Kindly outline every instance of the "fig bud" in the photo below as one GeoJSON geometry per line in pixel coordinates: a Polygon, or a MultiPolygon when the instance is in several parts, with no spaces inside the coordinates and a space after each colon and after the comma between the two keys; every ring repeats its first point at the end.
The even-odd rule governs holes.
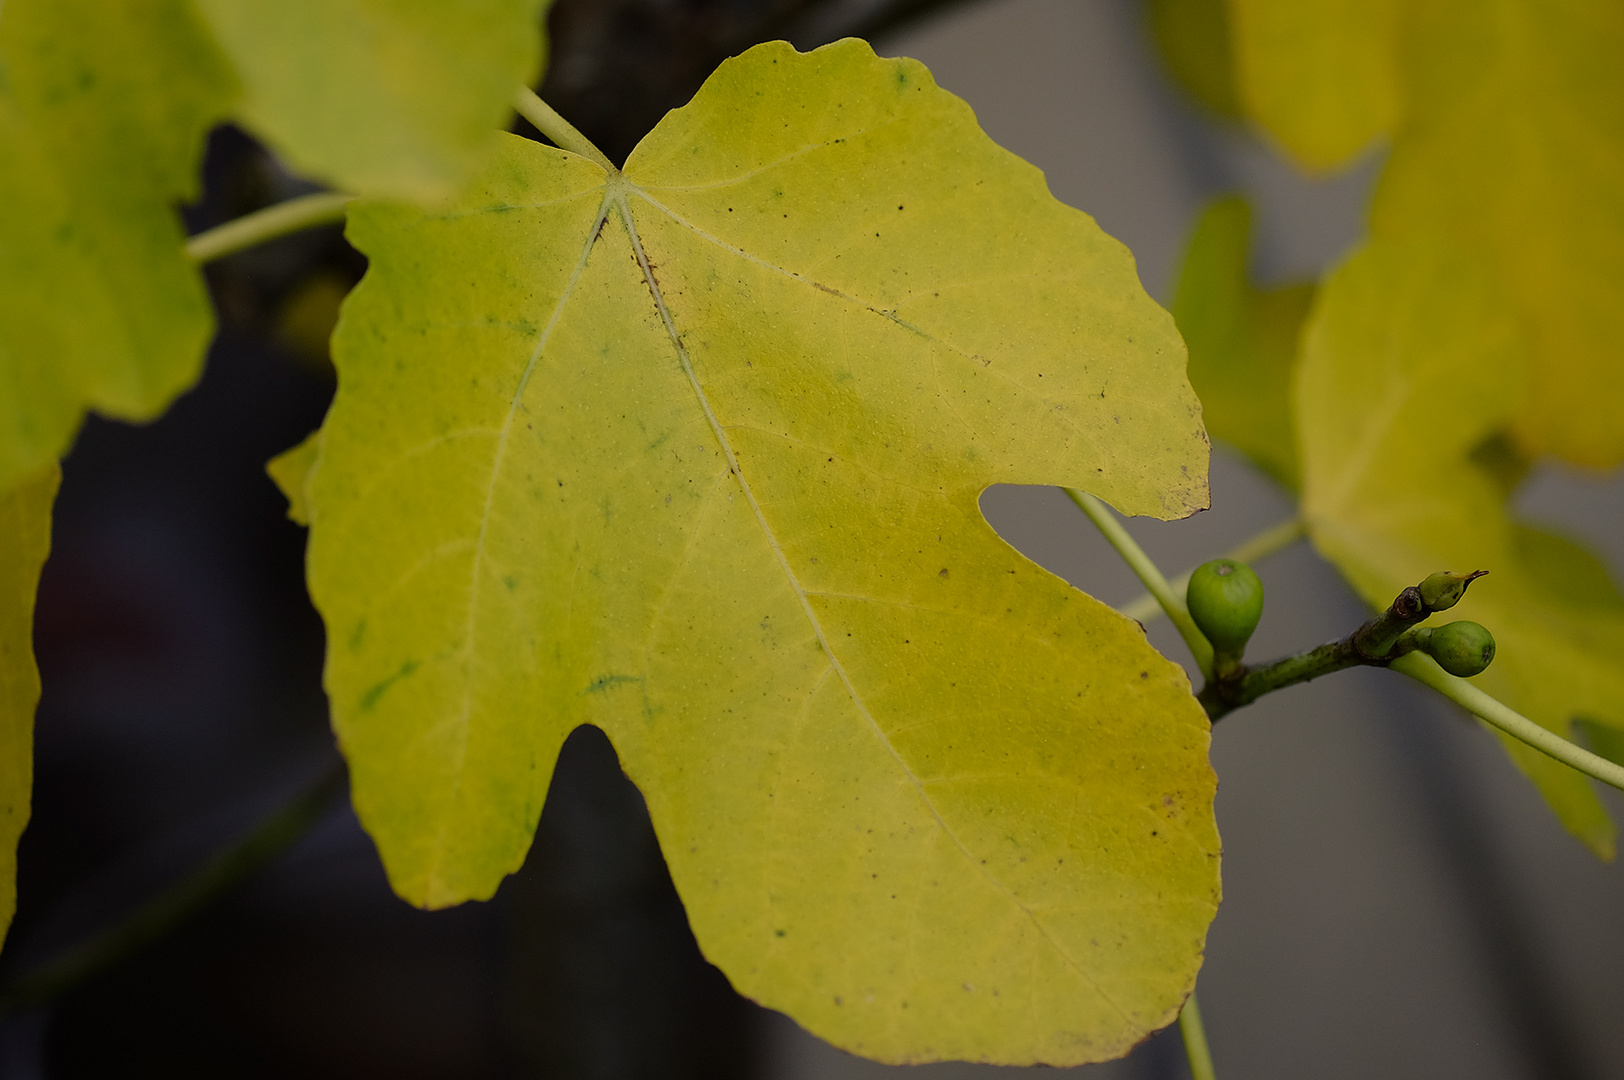
{"type": "Polygon", "coordinates": [[[1477,675],[1487,668],[1493,659],[1496,647],[1492,634],[1480,624],[1470,621],[1457,621],[1435,628],[1423,641],[1422,648],[1434,658],[1445,671],[1458,677],[1469,677],[1477,675]]]}
{"type": "Polygon", "coordinates": [[[1259,621],[1263,607],[1264,593],[1261,581],[1247,565],[1227,559],[1218,559],[1203,564],[1192,573],[1187,589],[1187,605],[1194,622],[1212,645],[1216,654],[1238,660],[1259,621]]]}
{"type": "Polygon", "coordinates": [[[1462,575],[1446,572],[1435,573],[1427,577],[1419,587],[1421,597],[1429,612],[1443,611],[1456,605],[1463,596],[1468,585],[1477,578],[1488,572],[1479,570],[1470,574],[1462,575]]]}

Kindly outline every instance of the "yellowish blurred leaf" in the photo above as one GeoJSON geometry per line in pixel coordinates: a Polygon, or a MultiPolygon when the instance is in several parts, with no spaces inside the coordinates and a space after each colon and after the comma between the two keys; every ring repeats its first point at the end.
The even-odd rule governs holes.
{"type": "Polygon", "coordinates": [[[1553,453],[1579,465],[1602,468],[1624,463],[1624,339],[1620,316],[1624,291],[1624,83],[1617,60],[1624,52],[1624,5],[1583,0],[1451,0],[1416,7],[1409,54],[1410,111],[1372,208],[1372,231],[1381,242],[1418,237],[1486,271],[1485,278],[1519,318],[1532,373],[1510,426],[1525,454],[1553,453]]]}
{"type": "Polygon", "coordinates": [[[1193,231],[1180,276],[1173,312],[1189,350],[1189,378],[1201,401],[1208,434],[1233,446],[1286,487],[1295,490],[1299,481],[1290,387],[1302,325],[1315,293],[1312,284],[1297,284],[1262,291],[1249,283],[1251,211],[1244,199],[1233,195],[1208,205],[1193,231]]]}
{"type": "MultiPolygon", "coordinates": [[[[1493,665],[1474,681],[1538,723],[1569,738],[1576,716],[1624,729],[1624,603],[1601,562],[1573,542],[1517,521],[1507,507],[1508,489],[1475,452],[1517,416],[1529,382],[1520,324],[1511,306],[1497,299],[1490,272],[1427,242],[1379,244],[1366,248],[1326,281],[1306,334],[1296,396],[1303,451],[1303,508],[1312,539],[1373,606],[1386,606],[1400,590],[1439,569],[1491,571],[1450,614],[1489,626],[1500,645],[1493,665]]],[[[1613,855],[1615,829],[1584,776],[1521,744],[1506,742],[1513,759],[1535,781],[1566,827],[1604,858],[1613,855]]]]}
{"type": "Polygon", "coordinates": [[[1151,0],[1147,12],[1152,35],[1176,81],[1200,103],[1218,115],[1227,118],[1240,118],[1241,110],[1235,87],[1227,0],[1151,0]]]}
{"type": "Polygon", "coordinates": [[[1303,168],[1320,173],[1346,164],[1395,127],[1403,107],[1399,59],[1401,0],[1228,0],[1231,46],[1238,97],[1245,112],[1303,168]]]}

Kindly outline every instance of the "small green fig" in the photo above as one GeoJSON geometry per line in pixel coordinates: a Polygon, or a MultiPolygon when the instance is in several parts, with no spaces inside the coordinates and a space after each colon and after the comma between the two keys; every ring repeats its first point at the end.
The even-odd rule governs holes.
{"type": "Polygon", "coordinates": [[[1487,668],[1493,659],[1496,647],[1492,634],[1480,624],[1470,621],[1456,621],[1433,629],[1422,645],[1423,649],[1433,657],[1446,672],[1459,677],[1475,676],[1487,668]]]}
{"type": "Polygon", "coordinates": [[[1455,606],[1463,596],[1468,585],[1488,572],[1479,570],[1470,574],[1462,575],[1449,572],[1441,572],[1430,575],[1419,586],[1422,599],[1429,612],[1443,611],[1455,606]]]}
{"type": "Polygon", "coordinates": [[[1216,654],[1238,660],[1260,619],[1264,600],[1263,586],[1257,575],[1247,565],[1227,559],[1217,559],[1203,564],[1192,573],[1187,589],[1186,598],[1190,613],[1197,626],[1213,646],[1216,654]]]}

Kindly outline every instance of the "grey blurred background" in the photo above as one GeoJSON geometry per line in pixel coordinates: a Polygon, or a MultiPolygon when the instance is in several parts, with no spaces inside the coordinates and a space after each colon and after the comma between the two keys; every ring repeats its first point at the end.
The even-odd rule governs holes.
{"type": "MultiPolygon", "coordinates": [[[[675,1077],[837,1080],[912,1075],[933,1080],[990,1080],[1016,1071],[953,1063],[894,1070],[850,1057],[736,995],[694,946],[641,805],[601,735],[582,730],[567,744],[529,862],[490,902],[430,915],[391,896],[370,843],[342,805],[277,866],[168,939],[51,1006],[0,1022],[0,1077],[675,1077]]],[[[68,461],[35,632],[46,689],[39,716],[36,815],[23,843],[19,916],[0,963],[9,978],[120,915],[253,822],[332,759],[320,681],[321,628],[302,591],[302,531],[287,522],[262,463],[319,424],[332,384],[315,326],[364,265],[333,230],[292,237],[210,268],[223,326],[203,383],[160,422],[142,430],[93,420],[68,461]]],[[[1223,721],[1213,736],[1226,893],[1198,985],[1220,1077],[1624,1078],[1624,870],[1597,862],[1565,834],[1487,734],[1395,676],[1366,670],[1283,692],[1223,721]]],[[[1377,157],[1331,180],[1307,182],[1250,136],[1211,125],[1161,75],[1136,0],[560,0],[551,20],[556,54],[543,94],[613,154],[621,154],[721,57],[758,38],[788,34],[803,45],[854,29],[881,29],[880,52],[915,56],[972,105],[991,136],[1044,169],[1055,195],[1088,211],[1135,252],[1146,289],[1165,303],[1193,214],[1210,195],[1243,188],[1259,207],[1258,277],[1267,283],[1316,274],[1355,243],[1377,157]]],[[[1026,554],[1109,603],[1136,597],[1137,585],[1076,509],[1055,490],[994,488],[982,500],[989,521],[1026,554]]],[[[1186,569],[1291,514],[1287,499],[1220,449],[1213,466],[1213,510],[1187,522],[1129,524],[1166,570],[1186,569]]],[[[1280,654],[1341,635],[1365,614],[1335,573],[1301,544],[1258,565],[1270,600],[1252,650],[1280,654]]],[[[1521,492],[1519,507],[1624,561],[1624,490],[1614,479],[1541,469],[1521,492]]],[[[210,143],[204,200],[187,214],[195,230],[305,189],[238,132],[223,130],[210,143]]],[[[1103,1080],[1171,1080],[1187,1075],[1176,1031],[1154,1037],[1123,1061],[1065,1072],[1103,1080]]],[[[1188,658],[1164,621],[1150,635],[1170,657],[1188,658]]]]}

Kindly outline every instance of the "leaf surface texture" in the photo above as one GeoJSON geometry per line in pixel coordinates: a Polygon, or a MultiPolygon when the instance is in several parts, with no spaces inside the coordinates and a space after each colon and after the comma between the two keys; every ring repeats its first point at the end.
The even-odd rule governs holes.
{"type": "Polygon", "coordinates": [[[429,907],[490,895],[528,850],[559,745],[578,724],[602,726],[641,790],[701,947],[739,989],[848,1049],[883,1060],[1090,1061],[1114,1056],[1174,1017],[1192,982],[1219,891],[1207,724],[1182,671],[1148,648],[1141,629],[1004,546],[979,515],[978,494],[993,482],[1082,485],[1127,512],[1177,518],[1206,505],[1206,441],[1172,320],[1143,295],[1127,250],[1049,195],[1038,172],[986,140],[964,103],[935,87],[924,68],[847,41],[804,55],[777,43],[723,64],[691,104],[668,115],[615,176],[572,154],[515,139],[467,194],[440,213],[370,202],[354,209],[349,231],[371,268],[345,307],[333,348],[341,383],[314,463],[284,463],[309,500],[311,591],[329,627],[327,686],[360,812],[401,895],[429,907]]]}

